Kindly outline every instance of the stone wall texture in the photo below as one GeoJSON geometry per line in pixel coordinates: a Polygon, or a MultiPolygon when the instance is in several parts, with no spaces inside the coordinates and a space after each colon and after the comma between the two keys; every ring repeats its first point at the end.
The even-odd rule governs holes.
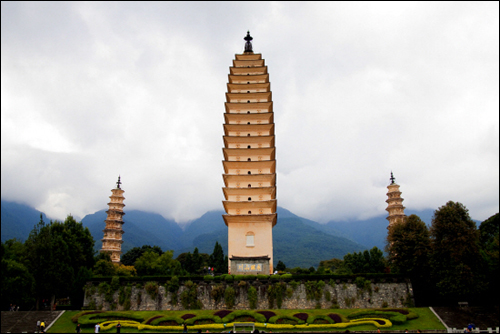
{"type": "MultiPolygon", "coordinates": [[[[407,307],[413,304],[413,291],[410,281],[400,282],[369,283],[369,288],[362,289],[352,282],[330,283],[326,282],[321,290],[319,299],[307,295],[306,281],[294,283],[284,282],[285,286],[283,290],[281,309],[348,308],[380,308],[384,307],[393,308],[407,307]]],[[[197,288],[197,298],[201,303],[203,309],[219,310],[228,308],[224,300],[224,292],[218,301],[213,298],[212,290],[222,286],[223,292],[229,284],[235,290],[235,296],[233,310],[247,310],[251,308],[247,293],[249,286],[253,286],[257,291],[257,304],[256,309],[265,309],[278,308],[275,300],[273,307],[269,307],[268,290],[270,286],[280,284],[276,282],[261,282],[257,281],[233,282],[226,283],[196,282],[197,288]]],[[[172,302],[172,293],[167,290],[165,286],[158,284],[158,294],[154,300],[141,285],[131,284],[130,310],[184,310],[181,301],[181,293],[187,289],[182,283],[177,293],[177,303],[172,302]]],[[[119,291],[115,291],[112,302],[107,302],[103,294],[99,293],[97,288],[89,289],[85,291],[84,307],[102,310],[124,310],[124,306],[119,304],[119,291]]]]}

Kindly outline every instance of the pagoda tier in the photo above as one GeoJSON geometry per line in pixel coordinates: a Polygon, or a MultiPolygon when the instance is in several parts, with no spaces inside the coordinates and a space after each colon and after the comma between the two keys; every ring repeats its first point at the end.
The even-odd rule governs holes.
{"type": "Polygon", "coordinates": [[[387,188],[389,190],[387,194],[388,198],[385,202],[389,204],[386,210],[389,214],[387,218],[386,218],[389,222],[389,227],[392,225],[402,221],[406,216],[404,212],[405,207],[402,204],[404,200],[401,196],[401,191],[399,190],[400,186],[394,182],[394,177],[391,171],[391,184],[387,188]]]}
{"type": "Polygon", "coordinates": [[[122,228],[123,224],[123,215],[125,215],[123,208],[125,207],[123,194],[124,192],[120,187],[121,182],[119,177],[117,184],[117,188],[112,189],[112,194],[110,197],[110,202],[108,203],[109,209],[106,211],[107,215],[105,222],[104,236],[102,240],[102,247],[100,251],[109,253],[112,261],[116,263],[120,262],[122,240],[122,236],[124,232],[122,228]]]}
{"type": "Polygon", "coordinates": [[[228,77],[224,119],[224,135],[223,162],[224,172],[223,177],[225,186],[223,190],[225,199],[223,203],[226,213],[223,217],[228,229],[228,252],[230,273],[241,274],[272,273],[273,261],[272,228],[277,222],[275,139],[274,119],[272,97],[270,87],[268,69],[261,54],[253,54],[251,43],[252,38],[249,34],[244,38],[247,42],[244,54],[236,55],[228,77]]]}

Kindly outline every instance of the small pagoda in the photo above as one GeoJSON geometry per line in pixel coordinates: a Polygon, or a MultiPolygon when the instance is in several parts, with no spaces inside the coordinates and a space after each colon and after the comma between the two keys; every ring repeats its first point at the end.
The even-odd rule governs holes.
{"type": "Polygon", "coordinates": [[[124,223],[122,218],[125,213],[123,211],[125,204],[123,203],[125,199],[123,195],[124,191],[120,188],[121,183],[119,175],[116,188],[111,190],[112,194],[110,197],[110,201],[108,204],[109,208],[106,212],[108,217],[105,221],[106,225],[104,231],[104,238],[102,239],[102,248],[99,252],[105,252],[110,254],[112,262],[119,263],[121,254],[122,236],[124,232],[122,226],[124,223]]]}
{"type": "Polygon", "coordinates": [[[393,225],[399,222],[403,221],[406,216],[404,212],[405,207],[401,203],[405,200],[401,196],[401,192],[399,189],[401,186],[394,182],[396,181],[391,170],[390,185],[386,188],[388,188],[388,194],[387,192],[388,199],[385,201],[389,204],[386,210],[389,214],[386,219],[390,222],[388,228],[393,225]]]}
{"type": "Polygon", "coordinates": [[[270,274],[273,270],[273,252],[272,229],[277,221],[275,140],[273,105],[268,70],[262,55],[253,52],[252,39],[249,32],[244,38],[245,42],[244,54],[237,54],[230,70],[226,96],[225,110],[223,161],[224,172],[223,177],[225,186],[223,190],[225,198],[223,202],[226,213],[223,217],[228,229],[228,243],[229,273],[234,274],[270,274]]]}

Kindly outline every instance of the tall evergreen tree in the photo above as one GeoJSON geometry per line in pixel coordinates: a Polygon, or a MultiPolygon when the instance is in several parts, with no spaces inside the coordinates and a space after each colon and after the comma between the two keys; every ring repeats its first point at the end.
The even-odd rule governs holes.
{"type": "Polygon", "coordinates": [[[432,252],[431,259],[431,270],[432,278],[439,293],[443,297],[448,301],[456,301],[471,297],[480,291],[481,286],[480,281],[481,257],[479,251],[479,234],[475,223],[469,216],[468,209],[461,203],[449,201],[443,206],[436,210],[433,217],[430,231],[432,252]]]}
{"type": "Polygon", "coordinates": [[[227,273],[227,263],[224,259],[224,253],[221,245],[216,241],[213,252],[210,256],[209,261],[209,266],[214,267],[214,271],[218,273],[227,273]]]}

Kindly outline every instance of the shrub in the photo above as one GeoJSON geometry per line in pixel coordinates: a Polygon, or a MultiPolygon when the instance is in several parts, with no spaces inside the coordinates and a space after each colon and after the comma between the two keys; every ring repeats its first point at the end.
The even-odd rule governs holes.
{"type": "Polygon", "coordinates": [[[206,275],[203,277],[204,281],[210,281],[214,280],[214,276],[210,275],[206,275]]]}
{"type": "Polygon", "coordinates": [[[275,285],[271,284],[268,286],[268,296],[269,308],[273,308],[274,304],[275,300],[276,301],[277,307],[281,308],[284,295],[284,294],[286,290],[286,284],[283,282],[279,282],[274,284],[275,285]]]}
{"type": "Polygon", "coordinates": [[[235,291],[232,287],[228,285],[225,290],[224,297],[225,303],[227,308],[233,308],[235,301],[235,291]]]}
{"type": "Polygon", "coordinates": [[[181,303],[184,309],[201,309],[202,307],[201,301],[198,300],[197,295],[197,284],[195,284],[191,281],[187,281],[184,285],[186,289],[180,294],[181,303]]]}
{"type": "Polygon", "coordinates": [[[212,287],[210,294],[211,298],[217,303],[219,302],[224,294],[224,287],[220,284],[217,285],[212,287]]]}
{"type": "Polygon", "coordinates": [[[363,291],[367,291],[370,295],[372,294],[371,281],[366,279],[363,277],[359,276],[358,278],[357,276],[354,282],[357,287],[363,292],[363,291]]]}
{"type": "Polygon", "coordinates": [[[243,287],[243,288],[247,286],[247,282],[243,280],[241,280],[238,284],[239,287],[243,287]]]}
{"type": "Polygon", "coordinates": [[[306,292],[306,296],[307,300],[311,300],[314,299],[318,302],[320,300],[323,294],[323,289],[325,285],[324,281],[319,280],[321,281],[307,281],[305,284],[306,292]]]}
{"type": "Polygon", "coordinates": [[[248,288],[247,297],[248,295],[249,305],[251,309],[255,309],[257,307],[257,303],[258,299],[257,290],[252,286],[251,286],[248,288]]]}
{"type": "Polygon", "coordinates": [[[294,280],[293,280],[288,283],[292,288],[295,291],[300,284],[301,283],[294,280]]]}
{"type": "Polygon", "coordinates": [[[145,285],[145,289],[146,291],[153,300],[156,300],[158,293],[158,288],[159,290],[158,283],[156,282],[147,282],[145,285]]]}
{"type": "Polygon", "coordinates": [[[229,274],[224,274],[226,275],[223,275],[224,280],[227,282],[232,282],[234,280],[234,276],[229,274]]]}
{"type": "Polygon", "coordinates": [[[129,303],[130,303],[131,291],[131,287],[129,286],[123,287],[125,286],[121,286],[119,292],[119,303],[120,305],[124,305],[128,299],[129,303]]]}
{"type": "Polygon", "coordinates": [[[261,280],[265,280],[269,279],[270,276],[269,275],[265,275],[259,274],[258,276],[257,274],[257,279],[261,280]]]}

